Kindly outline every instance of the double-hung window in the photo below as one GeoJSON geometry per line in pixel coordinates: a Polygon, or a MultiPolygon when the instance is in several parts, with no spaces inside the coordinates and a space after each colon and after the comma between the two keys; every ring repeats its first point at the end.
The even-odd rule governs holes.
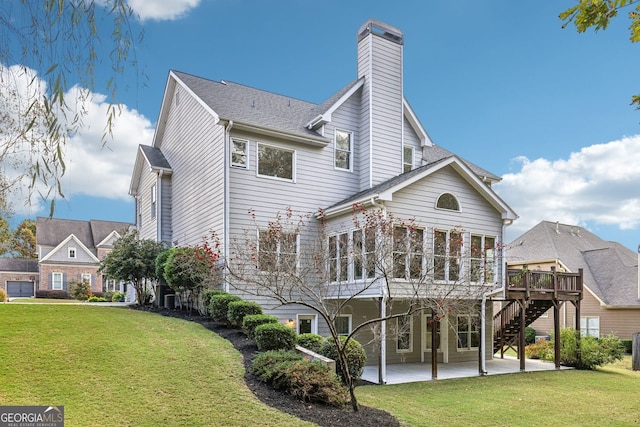
{"type": "Polygon", "coordinates": [[[599,317],[584,316],[580,318],[580,324],[581,336],[591,336],[599,339],[599,317]]]}
{"type": "Polygon", "coordinates": [[[349,252],[348,243],[349,245],[348,233],[341,233],[341,234],[329,237],[329,273],[331,282],[338,281],[348,281],[349,252]]]}
{"type": "Polygon", "coordinates": [[[353,231],[352,237],[353,241],[353,272],[354,280],[358,280],[372,278],[375,276],[375,231],[372,229],[358,229],[353,231]]]}
{"type": "Polygon", "coordinates": [[[496,241],[495,237],[478,235],[472,234],[470,238],[471,247],[470,250],[470,279],[472,282],[485,283],[492,283],[495,278],[494,268],[495,266],[495,245],[496,241]]]}
{"type": "Polygon", "coordinates": [[[414,165],[414,147],[406,145],[404,145],[403,148],[403,172],[407,172],[413,169],[414,165]]]}
{"type": "Polygon", "coordinates": [[[53,272],[52,275],[52,280],[51,289],[54,290],[62,290],[63,288],[63,273],[59,272],[53,272]]]}
{"type": "Polygon", "coordinates": [[[342,336],[347,336],[351,332],[352,326],[352,314],[347,314],[345,315],[339,315],[335,317],[334,321],[334,325],[338,334],[342,336]]]}
{"type": "Polygon", "coordinates": [[[257,146],[257,172],[258,176],[277,178],[292,181],[295,179],[295,151],[279,147],[258,143],[257,146]]]}
{"type": "Polygon", "coordinates": [[[434,230],[434,280],[456,281],[460,279],[461,258],[462,244],[462,233],[453,231],[434,230]]]}
{"type": "Polygon", "coordinates": [[[352,133],[339,130],[335,130],[334,155],[334,160],[335,168],[347,170],[352,170],[353,144],[352,137],[352,133]]]}
{"type": "Polygon", "coordinates": [[[478,323],[479,325],[479,317],[474,315],[462,315],[457,317],[457,350],[468,350],[479,348],[480,338],[478,323]]]}
{"type": "Polygon", "coordinates": [[[258,266],[259,270],[267,272],[280,271],[285,272],[295,272],[298,267],[298,237],[296,233],[273,232],[270,230],[259,230],[258,257],[258,266]]]}
{"type": "Polygon", "coordinates": [[[248,141],[233,138],[231,142],[231,166],[241,168],[248,168],[248,141]]]}
{"type": "Polygon", "coordinates": [[[81,281],[83,282],[87,281],[85,282],[90,285],[92,284],[91,275],[90,273],[83,273],[81,276],[81,281]]]}
{"type": "Polygon", "coordinates": [[[397,226],[394,228],[393,249],[393,278],[418,279],[422,276],[423,268],[423,248],[424,230],[417,228],[416,229],[404,226],[397,226]]]}
{"type": "Polygon", "coordinates": [[[413,324],[411,315],[407,315],[396,318],[396,350],[398,353],[413,352],[413,324]]]}
{"type": "Polygon", "coordinates": [[[150,214],[152,220],[156,217],[157,201],[157,187],[154,183],[151,188],[151,192],[150,196],[151,200],[150,207],[150,214]]]}
{"type": "Polygon", "coordinates": [[[68,250],[68,258],[71,259],[76,259],[77,252],[75,247],[69,247],[68,250]]]}

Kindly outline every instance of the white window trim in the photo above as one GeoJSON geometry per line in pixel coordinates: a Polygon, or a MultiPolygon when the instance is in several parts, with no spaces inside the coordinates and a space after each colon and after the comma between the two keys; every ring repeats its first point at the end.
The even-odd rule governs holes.
{"type": "Polygon", "coordinates": [[[236,138],[231,138],[230,157],[230,165],[235,168],[248,169],[249,165],[249,152],[250,154],[249,145],[249,141],[244,139],[236,138]],[[237,163],[233,163],[233,156],[234,142],[241,142],[245,144],[244,157],[245,155],[245,164],[237,163]]]}
{"type": "Polygon", "coordinates": [[[77,251],[76,247],[69,247],[68,250],[68,258],[71,259],[77,259],[77,251]]]}
{"type": "Polygon", "coordinates": [[[336,128],[334,132],[334,167],[335,170],[347,171],[351,172],[353,171],[354,155],[354,149],[353,132],[348,131],[336,128]],[[349,152],[349,168],[344,168],[336,166],[336,153],[340,151],[341,152],[349,152]],[[337,148],[337,137],[338,131],[349,135],[349,151],[337,148]]]}
{"type": "Polygon", "coordinates": [[[443,192],[436,198],[434,206],[435,209],[450,212],[457,212],[461,213],[463,209],[462,210],[462,205],[459,198],[454,194],[450,192],[443,192]],[[458,206],[458,210],[449,209],[445,208],[438,207],[438,202],[443,195],[446,195],[444,194],[449,194],[454,197],[457,202],[458,206]]]}
{"type": "Polygon", "coordinates": [[[352,314],[340,314],[336,316],[335,319],[340,318],[344,318],[345,316],[348,320],[348,330],[346,334],[342,333],[341,333],[338,335],[345,336],[349,335],[352,331],[353,326],[352,325],[352,314]]]}
{"type": "Polygon", "coordinates": [[[413,315],[407,315],[409,323],[409,349],[399,349],[398,346],[400,326],[399,323],[401,318],[396,318],[396,329],[397,333],[396,340],[396,353],[413,353],[413,323],[414,323],[413,319],[413,315]]]}
{"type": "Polygon", "coordinates": [[[402,173],[407,172],[404,170],[405,166],[410,166],[409,170],[413,170],[415,166],[415,147],[407,144],[404,144],[402,148],[402,173]],[[411,151],[411,163],[407,162],[405,156],[405,149],[410,149],[411,151]]]}
{"type": "Polygon", "coordinates": [[[297,314],[296,317],[296,332],[299,333],[300,329],[299,330],[300,324],[300,320],[304,320],[309,319],[311,320],[311,333],[316,334],[318,333],[317,322],[317,315],[315,314],[297,314]]]}
{"type": "Polygon", "coordinates": [[[581,336],[594,336],[586,334],[589,330],[588,323],[589,319],[598,319],[598,325],[597,336],[594,337],[599,339],[600,335],[600,316],[581,316],[580,319],[580,330],[581,336]],[[583,326],[583,319],[584,321],[584,329],[583,326]]]}
{"type": "Polygon", "coordinates": [[[52,278],[51,289],[54,290],[63,290],[64,288],[64,276],[62,272],[52,272],[52,278]],[[61,277],[60,278],[60,287],[55,287],[56,282],[55,277],[57,276],[61,277]]]}
{"type": "MultiPolygon", "coordinates": [[[[497,277],[496,248],[497,237],[492,235],[488,235],[476,233],[469,233],[469,243],[470,247],[468,260],[470,269],[473,261],[479,261],[480,268],[479,277],[479,281],[473,281],[470,276],[468,280],[472,283],[479,283],[483,284],[490,283],[495,283],[497,277]],[[488,257],[487,254],[488,249],[486,243],[487,239],[493,239],[494,244],[492,249],[493,253],[491,260],[493,263],[493,267],[491,270],[493,277],[493,282],[486,282],[486,271],[488,257]],[[472,243],[474,237],[480,237],[480,258],[472,256],[472,243]]],[[[469,274],[471,277],[471,272],[469,270],[469,274]]]]}
{"type": "MultiPolygon", "coordinates": [[[[460,252],[458,255],[458,277],[457,281],[464,280],[465,268],[465,264],[469,258],[465,254],[467,242],[465,236],[468,234],[454,229],[445,230],[447,229],[433,229],[433,236],[431,240],[431,246],[433,250],[433,253],[431,257],[432,265],[435,266],[435,261],[437,257],[444,257],[444,261],[445,275],[444,279],[433,279],[437,282],[442,283],[446,283],[451,281],[450,268],[451,270],[451,260],[456,258],[456,256],[451,254],[451,237],[452,233],[456,233],[460,235],[462,239],[462,244],[460,247],[460,252]],[[437,232],[445,233],[446,244],[445,245],[445,255],[436,255],[436,246],[435,244],[437,232]]],[[[435,278],[435,267],[432,272],[435,278]]]]}
{"type": "MultiPolygon", "coordinates": [[[[259,258],[260,250],[260,231],[269,231],[266,229],[262,229],[258,228],[256,231],[256,239],[257,261],[256,266],[259,273],[265,273],[269,274],[267,270],[260,270],[260,262],[259,258]]],[[[300,234],[296,232],[296,270],[299,271],[300,267],[300,234]]],[[[279,241],[276,247],[276,258],[279,263],[281,251],[281,245],[279,241]]]]}
{"type": "MultiPolygon", "coordinates": [[[[461,349],[458,345],[458,337],[459,333],[458,326],[458,319],[461,317],[466,317],[468,321],[468,325],[472,325],[472,319],[475,318],[479,321],[479,316],[471,314],[464,315],[456,315],[456,325],[455,329],[456,337],[456,351],[461,352],[478,351],[478,346],[474,347],[470,346],[461,349]]],[[[482,338],[478,330],[479,340],[483,339],[482,338]]],[[[471,344],[470,337],[469,335],[469,345],[471,344]]],[[[466,332],[470,335],[470,329],[466,332]]]]}
{"type": "Polygon", "coordinates": [[[91,273],[82,273],[81,275],[81,279],[83,282],[86,277],[88,280],[89,285],[92,285],[92,277],[91,273]]]}
{"type": "Polygon", "coordinates": [[[150,215],[151,219],[155,219],[157,215],[157,184],[154,183],[151,187],[150,204],[150,215]]]}
{"type": "Polygon", "coordinates": [[[276,145],[259,142],[257,142],[256,147],[256,177],[263,178],[272,179],[285,182],[296,182],[296,174],[297,154],[297,150],[293,149],[281,147],[276,145]],[[259,173],[259,146],[267,146],[276,149],[291,152],[292,154],[292,179],[272,176],[270,175],[263,175],[259,173]]]}

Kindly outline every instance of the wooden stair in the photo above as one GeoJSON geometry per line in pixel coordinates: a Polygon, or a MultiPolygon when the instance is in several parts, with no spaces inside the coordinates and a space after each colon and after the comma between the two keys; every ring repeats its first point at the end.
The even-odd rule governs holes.
{"type": "MultiPolygon", "coordinates": [[[[518,339],[520,331],[520,323],[521,319],[520,312],[520,303],[516,300],[510,300],[493,318],[494,325],[493,348],[494,354],[499,351],[505,348],[505,346],[510,347],[517,346],[518,339]]],[[[525,327],[532,323],[553,306],[553,301],[548,300],[527,300],[524,302],[525,306],[525,327]]]]}

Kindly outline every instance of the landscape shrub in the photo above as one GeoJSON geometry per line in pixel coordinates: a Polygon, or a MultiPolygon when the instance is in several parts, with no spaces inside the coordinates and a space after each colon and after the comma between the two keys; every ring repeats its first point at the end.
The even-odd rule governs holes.
{"type": "Polygon", "coordinates": [[[280,323],[269,323],[256,326],[254,334],[254,340],[257,346],[260,351],[275,350],[291,350],[295,348],[296,338],[296,333],[292,328],[280,323]]]}
{"type": "Polygon", "coordinates": [[[228,322],[227,318],[228,308],[229,303],[233,301],[238,301],[243,299],[239,296],[226,293],[220,294],[211,296],[209,307],[209,313],[211,317],[215,320],[228,322]]]}
{"type": "Polygon", "coordinates": [[[266,383],[273,386],[277,379],[276,377],[282,374],[283,369],[278,367],[284,363],[302,361],[303,357],[298,353],[288,350],[270,350],[258,354],[254,359],[252,363],[252,373],[266,383]]]}
{"type": "Polygon", "coordinates": [[[106,298],[93,295],[87,299],[87,302],[107,302],[108,300],[106,298]]]}
{"type": "MultiPolygon", "coordinates": [[[[126,294],[123,292],[114,292],[112,295],[110,300],[113,302],[121,302],[125,300],[126,294]]],[[[105,299],[109,300],[106,295],[105,294],[105,299]]]]}
{"type": "Polygon", "coordinates": [[[203,306],[209,308],[210,303],[211,299],[214,295],[219,295],[226,294],[228,293],[221,289],[208,289],[203,292],[203,306]]]}
{"type": "Polygon", "coordinates": [[[276,316],[263,314],[250,314],[243,317],[242,328],[243,332],[251,339],[255,339],[255,331],[256,327],[263,324],[274,323],[278,323],[278,319],[276,316]]]}
{"type": "Polygon", "coordinates": [[[621,339],[621,342],[623,345],[627,354],[632,354],[632,339],[621,339]]]}
{"type": "Polygon", "coordinates": [[[529,326],[528,325],[525,329],[525,344],[527,345],[536,343],[535,342],[536,330],[533,328],[529,326]]]}
{"type": "Polygon", "coordinates": [[[243,320],[246,315],[253,315],[262,314],[262,310],[261,306],[257,303],[252,301],[238,300],[239,301],[233,301],[228,304],[227,319],[231,325],[241,327],[243,323],[243,320]]]}
{"type": "Polygon", "coordinates": [[[4,288],[0,288],[0,302],[7,302],[8,300],[8,295],[4,288]]]}
{"type": "MultiPolygon", "coordinates": [[[[588,336],[580,337],[580,331],[577,331],[572,328],[562,328],[560,345],[561,351],[561,364],[579,369],[585,369],[592,370],[600,366],[606,365],[622,359],[624,355],[625,349],[624,345],[618,337],[612,334],[599,338],[588,336]],[[580,345],[578,353],[578,338],[580,345]]],[[[553,360],[553,349],[552,349],[546,360],[553,360]]]]}
{"type": "Polygon", "coordinates": [[[319,354],[320,348],[325,341],[325,338],[320,335],[311,333],[305,333],[297,336],[297,345],[312,351],[319,354]]]}
{"type": "Polygon", "coordinates": [[[348,401],[348,392],[340,383],[338,378],[329,367],[319,362],[310,362],[303,360],[302,356],[294,352],[282,350],[276,351],[267,351],[255,357],[252,367],[252,373],[276,390],[280,390],[292,395],[300,400],[307,402],[320,402],[338,407],[344,407],[348,401]]]}
{"type": "Polygon", "coordinates": [[[77,281],[72,279],[69,283],[69,292],[72,298],[77,300],[84,301],[88,300],[92,295],[91,286],[87,280],[77,281]]]}
{"type": "MultiPolygon", "coordinates": [[[[349,374],[354,382],[360,379],[366,363],[366,354],[364,349],[360,343],[353,339],[349,339],[345,349],[347,360],[349,374]]],[[[337,347],[333,339],[327,339],[320,348],[318,353],[336,361],[336,372],[345,384],[346,380],[343,375],[337,347]]],[[[341,336],[339,340],[343,346],[347,337],[341,336]]]]}
{"type": "Polygon", "coordinates": [[[553,360],[554,358],[554,345],[552,341],[542,340],[536,343],[530,344],[525,347],[525,356],[530,359],[553,360]]]}
{"type": "Polygon", "coordinates": [[[63,290],[37,290],[35,294],[36,299],[37,298],[56,299],[72,299],[68,292],[63,290]]]}

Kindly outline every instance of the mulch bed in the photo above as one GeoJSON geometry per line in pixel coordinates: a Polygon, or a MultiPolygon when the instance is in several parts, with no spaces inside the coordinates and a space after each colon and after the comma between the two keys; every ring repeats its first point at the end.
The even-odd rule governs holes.
{"type": "Polygon", "coordinates": [[[305,403],[289,395],[273,389],[261,381],[254,375],[250,373],[252,361],[258,351],[254,342],[237,329],[228,327],[223,323],[214,321],[208,317],[180,310],[159,309],[154,307],[147,307],[131,306],[134,308],[154,312],[166,316],[174,317],[197,322],[212,331],[229,341],[243,357],[245,369],[245,382],[248,388],[264,403],[281,411],[292,415],[303,420],[327,427],[344,427],[348,426],[369,427],[400,426],[399,421],[392,415],[385,411],[360,405],[360,410],[356,412],[352,411],[350,407],[346,409],[340,409],[323,404],[305,403]]]}

